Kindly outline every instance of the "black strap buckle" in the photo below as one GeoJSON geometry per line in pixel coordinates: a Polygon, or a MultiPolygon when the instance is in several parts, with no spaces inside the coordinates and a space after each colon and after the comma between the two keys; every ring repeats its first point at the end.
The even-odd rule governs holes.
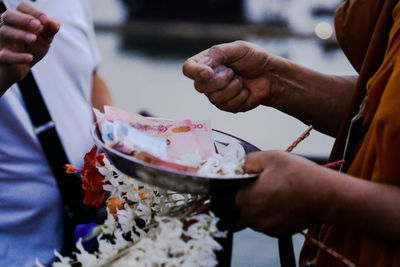
{"type": "Polygon", "coordinates": [[[47,122],[34,128],[34,132],[37,136],[38,135],[42,133],[51,129],[55,128],[55,124],[53,120],[51,120],[47,122]]]}

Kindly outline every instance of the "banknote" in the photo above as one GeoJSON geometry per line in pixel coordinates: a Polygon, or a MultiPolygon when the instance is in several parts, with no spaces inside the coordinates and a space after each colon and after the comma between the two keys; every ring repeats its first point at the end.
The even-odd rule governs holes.
{"type": "Polygon", "coordinates": [[[180,171],[196,173],[199,169],[199,167],[195,167],[187,165],[177,163],[161,159],[153,155],[143,151],[140,152],[136,153],[135,152],[134,157],[144,162],[156,165],[162,167],[168,168],[180,171]]]}
{"type": "Polygon", "coordinates": [[[215,154],[214,140],[213,140],[210,121],[192,121],[188,119],[184,120],[173,120],[149,117],[145,117],[138,114],[130,113],[120,108],[109,106],[105,106],[105,119],[109,121],[118,120],[127,123],[134,128],[147,134],[156,137],[166,138],[167,142],[167,159],[174,161],[179,159],[186,154],[199,154],[202,159],[206,159],[215,154]]]}
{"type": "Polygon", "coordinates": [[[243,163],[246,154],[241,144],[237,143],[232,143],[228,145],[215,144],[212,134],[211,122],[208,120],[173,120],[149,117],[145,117],[138,114],[133,114],[119,108],[106,105],[104,114],[97,110],[94,111],[102,133],[102,137],[107,146],[114,148],[141,161],[162,167],[180,171],[191,172],[206,176],[244,175],[243,163]]]}
{"type": "Polygon", "coordinates": [[[110,121],[105,120],[101,124],[101,132],[103,140],[108,147],[114,148],[124,153],[129,155],[133,155],[137,151],[144,151],[149,153],[157,157],[167,159],[167,142],[166,138],[155,137],[142,132],[132,127],[126,123],[118,120],[110,121]]]}
{"type": "Polygon", "coordinates": [[[214,143],[214,139],[212,135],[212,131],[211,122],[210,120],[201,120],[197,121],[190,121],[191,127],[194,131],[196,135],[197,140],[196,140],[200,147],[201,147],[200,154],[200,155],[202,159],[206,159],[212,156],[216,153],[216,151],[214,143]]]}

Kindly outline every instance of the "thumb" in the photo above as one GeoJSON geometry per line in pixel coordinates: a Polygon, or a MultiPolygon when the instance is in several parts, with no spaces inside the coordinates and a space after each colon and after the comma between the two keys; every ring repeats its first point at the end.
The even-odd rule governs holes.
{"type": "Polygon", "coordinates": [[[245,159],[245,172],[248,173],[261,173],[264,169],[265,167],[268,163],[271,156],[271,151],[257,151],[259,152],[254,152],[247,155],[245,159]]]}
{"type": "Polygon", "coordinates": [[[228,66],[233,63],[241,59],[247,55],[251,51],[251,47],[248,42],[242,41],[236,41],[234,42],[221,44],[212,46],[207,52],[207,56],[209,59],[209,65],[214,68],[220,65],[226,65],[228,66]]]}
{"type": "Polygon", "coordinates": [[[51,42],[57,32],[59,31],[60,27],[60,22],[57,20],[53,18],[49,19],[48,20],[40,33],[41,37],[49,41],[47,42],[51,42]]]}

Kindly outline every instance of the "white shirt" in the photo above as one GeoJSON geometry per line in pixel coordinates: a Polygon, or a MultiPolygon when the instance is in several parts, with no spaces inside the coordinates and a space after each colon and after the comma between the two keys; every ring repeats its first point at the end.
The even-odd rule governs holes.
{"type": "MultiPolygon", "coordinates": [[[[53,250],[62,250],[62,200],[56,183],[37,139],[17,87],[13,85],[0,99],[0,246],[0,266],[34,266],[36,256],[43,264],[47,264],[53,260],[53,250]]],[[[48,15],[60,21],[61,27],[44,59],[34,66],[32,70],[65,149],[71,163],[76,166],[82,166],[84,156],[94,144],[90,133],[90,127],[93,122],[90,99],[93,73],[100,60],[95,42],[89,0],[38,0],[33,3],[48,15]]],[[[15,9],[22,0],[4,0],[8,9],[15,9]]]]}

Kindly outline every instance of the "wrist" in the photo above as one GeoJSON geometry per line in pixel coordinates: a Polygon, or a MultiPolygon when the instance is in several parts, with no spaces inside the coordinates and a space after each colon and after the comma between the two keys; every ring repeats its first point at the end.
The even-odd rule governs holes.
{"type": "Polygon", "coordinates": [[[284,78],[282,68],[287,64],[283,58],[276,56],[269,55],[265,60],[264,69],[264,73],[265,79],[268,83],[266,87],[269,88],[269,92],[266,98],[262,102],[262,104],[267,106],[274,107],[278,107],[281,100],[282,100],[282,96],[284,92],[284,88],[282,78],[284,78]]]}

